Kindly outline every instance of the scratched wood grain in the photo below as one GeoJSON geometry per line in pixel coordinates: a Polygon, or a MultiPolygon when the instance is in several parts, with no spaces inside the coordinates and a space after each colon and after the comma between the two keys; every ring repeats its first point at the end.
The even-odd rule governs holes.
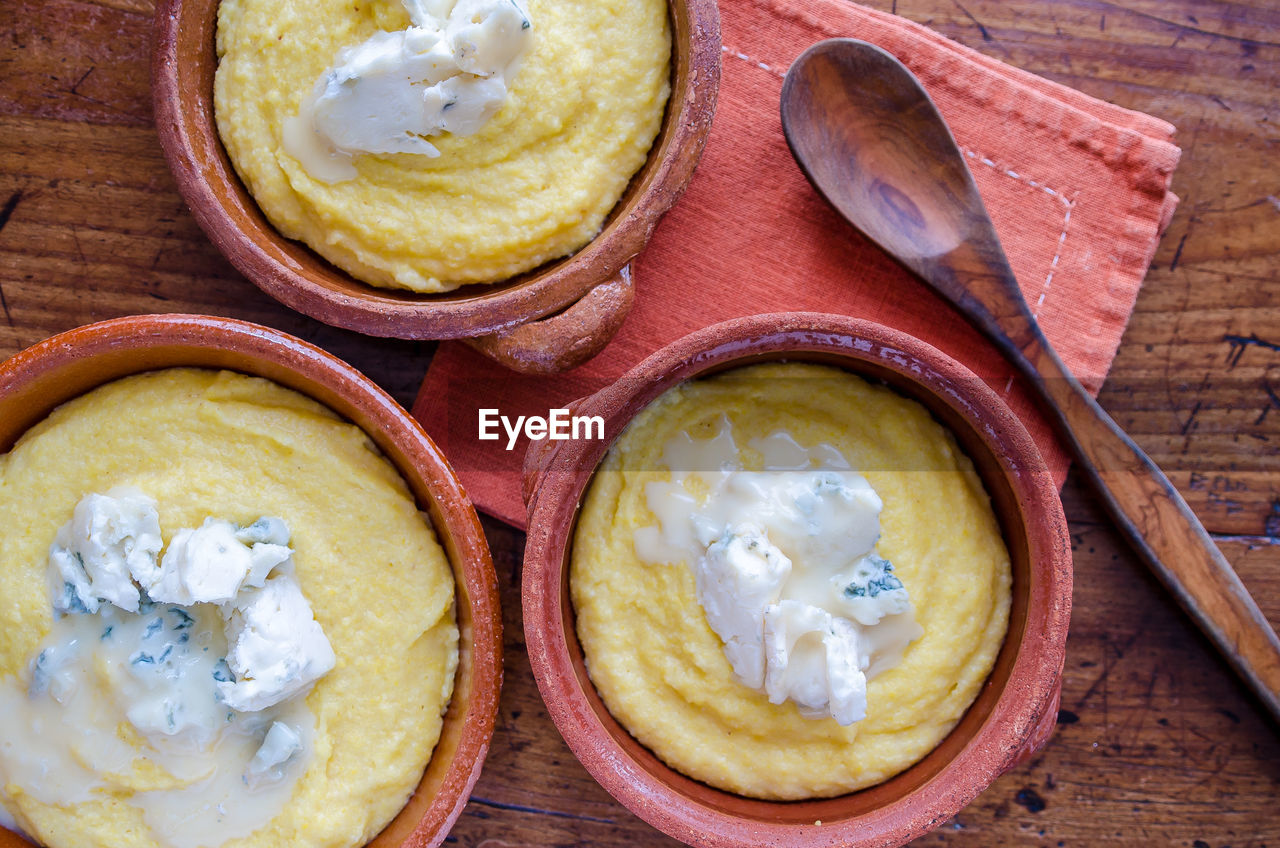
{"type": "MultiPolygon", "coordinates": [[[[1275,624],[1280,626],[1280,93],[1280,5],[1273,0],[1058,0],[874,0],[871,5],[910,17],[989,55],[1113,102],[1160,116],[1177,125],[1184,154],[1173,184],[1183,203],[1160,246],[1100,401],[1174,479],[1275,624]]],[[[407,405],[430,359],[432,344],[376,340],[329,328],[284,309],[241,278],[203,237],[174,189],[152,129],[148,87],[150,0],[0,0],[0,357],[87,321],[138,312],[201,311],[259,321],[301,336],[349,360],[407,405]]],[[[1205,642],[1122,545],[1086,491],[1072,478],[1063,493],[1075,551],[1076,593],[1058,733],[1045,753],[1001,779],[954,819],[916,844],[924,846],[1187,846],[1191,848],[1280,848],[1280,745],[1277,734],[1205,642]]],[[[464,846],[675,845],[619,807],[577,764],[545,714],[525,657],[519,609],[520,533],[486,520],[500,580],[506,627],[507,682],[492,751],[476,792],[448,841],[464,846]]]]}

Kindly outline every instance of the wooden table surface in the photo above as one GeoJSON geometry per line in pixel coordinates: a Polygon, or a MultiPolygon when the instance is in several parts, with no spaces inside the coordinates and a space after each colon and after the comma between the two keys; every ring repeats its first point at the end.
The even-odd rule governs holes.
{"type": "MultiPolygon", "coordinates": [[[[1183,155],[1173,185],[1183,201],[1158,250],[1100,401],[1171,476],[1275,624],[1280,623],[1280,122],[1280,4],[1275,0],[964,0],[876,0],[873,4],[921,22],[986,54],[1118,104],[1160,116],[1178,126],[1183,155]]],[[[0,0],[0,357],[83,323],[131,313],[189,311],[238,317],[274,326],[321,345],[363,370],[408,406],[430,359],[434,344],[376,340],[330,328],[286,310],[239,276],[202,235],[176,191],[153,131],[148,83],[151,0],[0,0]]],[[[1076,587],[1058,732],[1044,753],[1000,779],[966,809],[916,845],[1280,847],[1280,746],[1278,731],[1108,525],[1092,495],[1073,474],[1063,492],[1075,554],[1076,587]]],[[[675,845],[614,802],[577,764],[545,714],[524,652],[518,591],[523,536],[486,520],[502,593],[506,631],[506,683],[493,747],[475,793],[447,842],[464,845],[675,845]]]]}

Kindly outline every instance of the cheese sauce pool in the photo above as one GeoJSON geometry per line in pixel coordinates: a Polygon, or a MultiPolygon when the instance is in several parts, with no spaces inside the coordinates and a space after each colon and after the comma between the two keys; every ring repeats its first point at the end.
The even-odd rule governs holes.
{"type": "Polygon", "coordinates": [[[315,721],[302,698],[266,715],[234,712],[224,707],[198,721],[218,729],[219,743],[209,751],[201,734],[148,734],[148,766],[137,762],[138,750],[117,735],[130,714],[164,711],[162,700],[171,689],[150,687],[143,673],[159,674],[153,662],[134,675],[140,649],[156,648],[155,657],[177,644],[176,634],[188,636],[178,661],[185,668],[171,683],[183,705],[217,706],[212,695],[215,665],[227,653],[221,618],[212,608],[194,610],[194,617],[171,605],[157,605],[148,615],[128,615],[110,607],[95,615],[67,615],[55,621],[36,666],[30,693],[13,676],[0,681],[0,774],[5,782],[31,787],[31,796],[48,805],[86,802],[110,788],[110,777],[154,766],[176,778],[175,788],[150,791],[134,797],[151,830],[163,843],[178,848],[199,848],[213,832],[225,840],[247,836],[273,818],[289,799],[306,760],[286,762],[279,779],[250,783],[243,776],[269,728],[277,719],[301,730],[303,747],[309,749],[315,721]]]}

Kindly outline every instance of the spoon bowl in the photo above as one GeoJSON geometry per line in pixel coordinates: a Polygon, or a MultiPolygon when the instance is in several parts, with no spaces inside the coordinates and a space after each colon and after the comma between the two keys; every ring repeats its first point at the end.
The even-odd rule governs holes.
{"type": "Polygon", "coordinates": [[[954,144],[945,123],[923,89],[894,84],[896,58],[878,49],[870,51],[841,49],[842,40],[818,44],[807,61],[797,61],[788,77],[790,94],[783,100],[784,127],[788,142],[809,179],[840,212],[891,254],[920,274],[919,259],[943,256],[964,241],[970,228],[965,212],[981,201],[968,169],[937,168],[944,152],[954,144]],[[785,116],[811,112],[819,108],[826,110],[823,122],[788,121],[785,116]],[[887,117],[875,123],[865,117],[869,113],[887,117]],[[920,150],[921,156],[902,156],[903,150],[920,150]],[[848,85],[850,78],[862,81],[856,90],[848,85]],[[837,152],[857,151],[856,157],[833,154],[837,152]],[[823,186],[841,186],[840,190],[828,193],[823,186]]]}
{"type": "Polygon", "coordinates": [[[1112,420],[1063,365],[1028,308],[962,155],[946,124],[920,83],[896,58],[874,45],[851,39],[833,39],[813,45],[792,63],[784,81],[781,99],[782,126],[793,155],[812,185],[857,229],[919,277],[983,332],[1026,379],[1122,533],[1255,693],[1273,717],[1280,722],[1280,639],[1178,491],[1145,453],[1112,420]]]}

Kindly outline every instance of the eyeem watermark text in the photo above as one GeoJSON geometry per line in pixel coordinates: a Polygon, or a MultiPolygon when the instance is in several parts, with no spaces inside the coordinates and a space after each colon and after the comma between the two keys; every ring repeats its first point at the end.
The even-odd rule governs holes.
{"type": "Polygon", "coordinates": [[[518,416],[513,420],[499,412],[497,408],[480,408],[478,412],[478,439],[483,440],[500,440],[503,431],[507,435],[506,451],[513,449],[522,432],[530,440],[604,439],[604,419],[600,416],[574,416],[569,409],[557,408],[549,410],[548,416],[518,416]]]}

